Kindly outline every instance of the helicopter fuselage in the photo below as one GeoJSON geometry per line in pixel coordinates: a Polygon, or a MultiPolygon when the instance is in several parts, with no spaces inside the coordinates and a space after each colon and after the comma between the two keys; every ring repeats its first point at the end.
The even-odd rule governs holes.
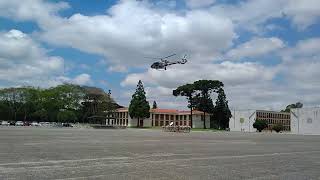
{"type": "Polygon", "coordinates": [[[181,60],[173,61],[168,61],[166,58],[176,55],[174,54],[169,56],[168,56],[164,58],[158,58],[161,60],[157,62],[154,62],[151,66],[152,69],[160,70],[164,70],[162,69],[166,70],[166,67],[171,65],[178,64],[183,64],[187,63],[186,54],[181,60]]]}

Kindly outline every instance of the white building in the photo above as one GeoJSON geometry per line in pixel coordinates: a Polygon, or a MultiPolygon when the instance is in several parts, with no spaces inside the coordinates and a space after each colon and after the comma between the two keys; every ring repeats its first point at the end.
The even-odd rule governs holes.
{"type": "Polygon", "coordinates": [[[309,134],[320,135],[320,108],[300,108],[296,109],[291,109],[291,129],[292,133],[297,134],[309,134]]]}
{"type": "MultiPolygon", "coordinates": [[[[181,111],[173,109],[150,109],[150,117],[145,119],[141,119],[139,123],[140,128],[141,127],[160,127],[168,125],[172,122],[176,125],[185,126],[190,126],[191,124],[191,116],[190,111],[181,111]]],[[[115,119],[110,119],[108,123],[108,119],[106,123],[108,125],[119,125],[131,127],[136,127],[138,122],[136,118],[132,119],[129,115],[128,112],[128,108],[120,108],[116,110],[116,115],[115,119]]],[[[192,119],[193,123],[192,124],[193,128],[203,128],[203,118],[204,120],[203,112],[194,110],[193,112],[192,119]]],[[[206,113],[206,127],[210,129],[210,115],[206,113]]]]}
{"type": "Polygon", "coordinates": [[[229,124],[230,131],[252,132],[256,132],[256,130],[257,129],[253,128],[253,123],[255,122],[256,114],[256,110],[231,110],[232,116],[230,119],[229,124]]]}
{"type": "Polygon", "coordinates": [[[268,125],[265,129],[265,131],[272,131],[273,126],[279,124],[283,125],[283,131],[290,131],[291,127],[290,126],[291,119],[290,121],[290,113],[273,111],[261,110],[233,110],[232,113],[232,117],[229,122],[229,127],[231,131],[253,132],[257,131],[256,130],[253,126],[254,123],[256,119],[262,120],[266,121],[268,125]]]}

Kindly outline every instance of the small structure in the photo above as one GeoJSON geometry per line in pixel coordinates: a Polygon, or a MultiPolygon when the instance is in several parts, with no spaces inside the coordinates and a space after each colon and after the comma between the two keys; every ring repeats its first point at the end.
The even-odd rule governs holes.
{"type": "Polygon", "coordinates": [[[316,108],[303,108],[291,109],[291,129],[292,133],[297,134],[316,135],[320,135],[320,108],[318,107],[314,107],[316,108]]]}
{"type": "Polygon", "coordinates": [[[256,130],[257,129],[253,128],[253,123],[255,122],[256,116],[256,110],[231,110],[232,116],[230,119],[229,124],[230,131],[249,132],[256,132],[256,130]]]}

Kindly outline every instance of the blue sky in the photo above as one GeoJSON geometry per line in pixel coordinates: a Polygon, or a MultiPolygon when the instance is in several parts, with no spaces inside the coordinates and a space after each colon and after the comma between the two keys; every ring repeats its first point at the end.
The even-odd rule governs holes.
{"type": "Polygon", "coordinates": [[[95,1],[29,0],[25,1],[11,0],[12,1],[0,0],[0,87],[31,85],[43,87],[55,86],[66,82],[100,87],[106,90],[111,89],[114,98],[121,104],[127,106],[136,84],[139,79],[143,80],[149,101],[157,100],[159,107],[185,109],[186,105],[185,99],[171,97],[172,89],[180,85],[200,79],[217,79],[224,82],[227,95],[231,107],[241,109],[251,108],[258,109],[280,109],[291,103],[300,101],[307,106],[320,106],[320,98],[317,93],[320,89],[319,75],[320,39],[320,2],[316,0],[305,1],[283,0],[276,1],[256,0],[171,0],[161,1],[105,0],[95,1]],[[143,58],[147,56],[166,56],[173,53],[178,55],[172,59],[188,55],[189,62],[185,65],[172,66],[166,71],[158,71],[148,68],[154,60],[143,58]]]}

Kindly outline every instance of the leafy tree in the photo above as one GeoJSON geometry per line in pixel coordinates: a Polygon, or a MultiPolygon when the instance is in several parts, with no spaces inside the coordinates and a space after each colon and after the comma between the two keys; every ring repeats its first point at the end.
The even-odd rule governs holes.
{"type": "Polygon", "coordinates": [[[210,97],[210,96],[212,92],[216,92],[223,87],[223,83],[219,81],[215,80],[199,80],[195,82],[194,81],[194,86],[195,90],[199,91],[198,98],[195,100],[198,100],[196,107],[204,113],[203,116],[204,116],[203,123],[204,129],[206,129],[206,118],[205,114],[208,113],[212,112],[213,108],[213,105],[212,100],[210,97]]]}
{"type": "Polygon", "coordinates": [[[69,84],[62,84],[64,85],[60,85],[52,89],[55,97],[56,99],[54,100],[58,101],[58,103],[61,109],[69,109],[76,110],[80,109],[81,105],[80,101],[81,102],[84,99],[85,93],[84,89],[77,85],[69,84]]]}
{"type": "Polygon", "coordinates": [[[255,128],[260,132],[267,127],[268,127],[268,125],[267,121],[258,119],[257,118],[253,125],[254,129],[255,128]]]}
{"type": "Polygon", "coordinates": [[[281,110],[281,112],[288,112],[289,113],[291,109],[296,108],[302,108],[303,106],[304,105],[300,102],[298,102],[294,104],[288,104],[290,105],[286,106],[285,110],[281,110]]]}
{"type": "Polygon", "coordinates": [[[38,110],[34,112],[30,115],[32,119],[39,121],[48,121],[48,113],[45,109],[41,109],[39,110],[38,110]]]}
{"type": "Polygon", "coordinates": [[[193,127],[193,122],[192,117],[193,113],[193,109],[195,105],[194,102],[194,98],[196,90],[195,89],[194,84],[184,84],[186,85],[179,86],[177,89],[173,90],[173,95],[176,96],[185,96],[187,98],[188,102],[188,108],[190,108],[191,115],[190,118],[191,127],[193,127]]]}
{"type": "Polygon", "coordinates": [[[83,120],[94,117],[98,118],[101,120],[107,118],[109,118],[115,111],[119,106],[112,98],[110,93],[106,93],[100,88],[85,86],[83,88],[85,92],[85,95],[82,104],[82,110],[81,108],[82,114],[82,120],[83,120]]]}
{"type": "Polygon", "coordinates": [[[12,119],[11,118],[12,116],[11,111],[9,107],[7,102],[1,100],[0,103],[0,115],[1,119],[6,120],[12,119]]]}
{"type": "Polygon", "coordinates": [[[228,106],[228,101],[226,100],[226,96],[223,89],[221,88],[217,91],[218,95],[218,96],[216,100],[216,104],[213,111],[213,115],[214,119],[218,122],[218,127],[224,129],[228,128],[229,126],[229,121],[232,116],[231,112],[228,106]]]}
{"type": "Polygon", "coordinates": [[[283,125],[279,123],[280,124],[276,124],[272,126],[272,129],[278,133],[283,130],[283,125]]]}
{"type": "Polygon", "coordinates": [[[150,111],[149,113],[150,107],[150,106],[147,100],[146,99],[144,88],[142,83],[140,79],[139,81],[135,92],[132,96],[132,98],[129,107],[129,114],[131,118],[137,118],[137,127],[141,126],[140,125],[140,119],[149,118],[150,116],[150,111]]]}
{"type": "Polygon", "coordinates": [[[13,115],[12,119],[15,120],[17,120],[17,115],[23,106],[24,101],[25,103],[24,88],[8,88],[0,90],[0,99],[5,102],[6,106],[7,105],[11,112],[12,113],[9,113],[13,115]]]}
{"type": "Polygon", "coordinates": [[[156,101],[153,101],[153,105],[152,109],[157,109],[157,105],[156,101]]]}
{"type": "Polygon", "coordinates": [[[96,94],[91,91],[85,91],[88,89],[77,85],[67,84],[57,86],[45,89],[30,87],[8,88],[0,89],[0,117],[4,119],[12,120],[23,120],[25,121],[31,119],[41,121],[57,121],[58,114],[62,111],[71,111],[79,117],[86,117],[86,109],[90,109],[86,105],[90,104],[90,108],[93,103],[94,110],[92,114],[98,114],[104,117],[104,120],[107,115],[112,113],[119,105],[116,104],[109,94],[104,93],[104,91],[98,88],[91,88],[100,90],[101,93],[96,94]]]}
{"type": "Polygon", "coordinates": [[[69,110],[64,110],[59,112],[58,111],[57,118],[58,122],[64,123],[67,122],[74,122],[78,119],[77,118],[74,112],[69,110]]]}

